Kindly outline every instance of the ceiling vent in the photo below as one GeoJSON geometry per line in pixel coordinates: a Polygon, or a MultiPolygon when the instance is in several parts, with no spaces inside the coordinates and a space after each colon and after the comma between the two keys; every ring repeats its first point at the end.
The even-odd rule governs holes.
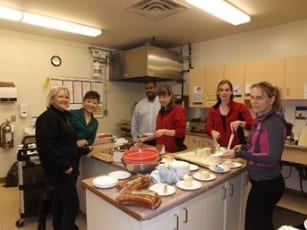
{"type": "Polygon", "coordinates": [[[189,9],[189,8],[183,5],[178,3],[177,1],[171,0],[143,0],[139,1],[135,4],[127,8],[128,11],[134,13],[147,17],[153,20],[158,20],[183,11],[189,9]]]}

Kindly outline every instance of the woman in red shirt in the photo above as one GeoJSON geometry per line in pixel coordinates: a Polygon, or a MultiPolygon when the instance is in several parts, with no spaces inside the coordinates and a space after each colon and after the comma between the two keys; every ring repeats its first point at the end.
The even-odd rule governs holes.
{"type": "MultiPolygon", "coordinates": [[[[239,144],[245,140],[240,140],[238,132],[241,129],[251,130],[253,119],[249,111],[244,104],[237,102],[233,102],[233,88],[232,83],[228,80],[223,80],[218,84],[217,91],[217,103],[213,107],[209,108],[206,120],[205,127],[206,132],[216,141],[223,147],[227,147],[228,142],[232,133],[234,134],[234,138],[232,143],[231,148],[239,144]]],[[[244,139],[244,137],[240,139],[244,139]]]]}
{"type": "MultiPolygon", "coordinates": [[[[186,123],[186,115],[184,110],[182,106],[175,103],[174,99],[174,95],[172,90],[170,86],[166,85],[162,85],[158,87],[157,93],[161,107],[156,120],[156,131],[152,137],[156,139],[156,145],[165,145],[165,151],[170,153],[184,150],[187,148],[184,144],[185,133],[186,123]]],[[[149,138],[141,138],[137,141],[140,142],[147,141],[149,138]]]]}

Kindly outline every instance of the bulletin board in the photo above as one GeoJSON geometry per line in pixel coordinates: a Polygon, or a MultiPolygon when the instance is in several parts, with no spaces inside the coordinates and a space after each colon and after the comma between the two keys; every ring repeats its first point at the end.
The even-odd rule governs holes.
{"type": "Polygon", "coordinates": [[[104,105],[104,83],[102,80],[92,79],[75,78],[71,77],[72,78],[66,77],[50,77],[49,80],[50,84],[50,88],[56,88],[54,87],[64,86],[68,88],[70,92],[71,97],[70,98],[70,109],[77,109],[82,107],[83,97],[87,91],[92,90],[96,91],[100,96],[100,103],[93,115],[97,118],[101,118],[103,117],[104,105]]]}

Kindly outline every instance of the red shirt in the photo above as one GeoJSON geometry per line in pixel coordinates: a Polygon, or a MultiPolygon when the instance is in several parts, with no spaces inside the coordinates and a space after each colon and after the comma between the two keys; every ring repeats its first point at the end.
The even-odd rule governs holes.
{"type": "MultiPolygon", "coordinates": [[[[211,137],[211,131],[214,130],[218,131],[221,135],[219,139],[217,140],[219,144],[223,147],[227,147],[229,139],[231,134],[231,130],[230,123],[234,121],[241,120],[245,121],[246,123],[245,128],[243,129],[250,130],[251,130],[253,119],[253,118],[248,110],[244,104],[232,101],[231,101],[227,104],[230,108],[229,112],[225,117],[225,126],[224,128],[223,123],[221,115],[219,109],[219,105],[216,105],[210,108],[209,108],[205,124],[205,130],[211,137]]],[[[240,144],[240,142],[237,134],[235,132],[235,135],[232,143],[231,148],[235,146],[236,145],[240,144]]]]}
{"type": "Polygon", "coordinates": [[[166,136],[166,135],[159,137],[156,138],[156,144],[159,145],[163,144],[165,147],[166,152],[175,152],[180,151],[180,149],[183,145],[184,140],[185,136],[186,118],[186,115],[184,110],[181,106],[176,104],[172,107],[165,110],[161,109],[157,117],[156,124],[156,130],[163,129],[168,129],[175,130],[175,136],[166,136]]]}

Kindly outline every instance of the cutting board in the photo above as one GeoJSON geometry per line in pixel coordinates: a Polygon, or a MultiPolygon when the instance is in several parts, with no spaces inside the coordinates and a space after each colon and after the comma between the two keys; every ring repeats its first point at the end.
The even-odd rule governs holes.
{"type": "Polygon", "coordinates": [[[221,158],[217,157],[213,157],[209,155],[210,156],[204,157],[199,157],[194,151],[192,152],[181,153],[175,154],[175,158],[181,160],[187,161],[191,163],[196,164],[203,167],[209,168],[210,165],[215,165],[222,162],[221,158]]]}

